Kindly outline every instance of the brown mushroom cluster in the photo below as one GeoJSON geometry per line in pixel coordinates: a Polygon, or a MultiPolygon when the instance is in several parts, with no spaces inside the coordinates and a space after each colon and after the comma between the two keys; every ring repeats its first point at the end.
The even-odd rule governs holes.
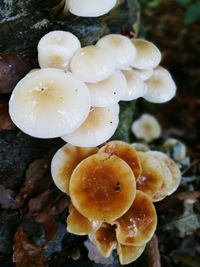
{"type": "Polygon", "coordinates": [[[75,146],[92,147],[97,146],[109,140],[116,130],[119,122],[119,101],[130,101],[142,97],[151,102],[162,103],[170,100],[176,94],[176,86],[171,76],[167,70],[159,66],[161,59],[161,54],[157,47],[152,43],[141,39],[134,39],[132,40],[125,36],[118,34],[109,34],[99,39],[96,44],[82,47],[79,40],[74,34],[64,31],[52,31],[43,36],[38,44],[38,62],[41,69],[34,69],[18,82],[12,93],[9,103],[9,112],[13,122],[23,131],[32,136],[40,138],[51,138],[60,137],[70,144],[75,146]]]}
{"type": "Polygon", "coordinates": [[[58,188],[70,196],[69,214],[67,220],[67,231],[77,235],[88,235],[90,240],[96,247],[103,257],[109,257],[114,249],[116,249],[121,264],[127,264],[135,260],[141,255],[145,248],[146,244],[151,238],[156,230],[157,220],[156,211],[153,202],[159,201],[176,190],[181,180],[181,175],[178,167],[175,162],[162,152],[155,151],[141,152],[136,151],[134,147],[122,141],[110,141],[99,149],[97,148],[83,148],[66,145],[57,151],[52,160],[51,169],[53,179],[58,188]]]}

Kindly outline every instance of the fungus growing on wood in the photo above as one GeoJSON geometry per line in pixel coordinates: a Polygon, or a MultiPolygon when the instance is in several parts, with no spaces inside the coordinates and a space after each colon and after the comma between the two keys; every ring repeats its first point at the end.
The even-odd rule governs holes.
{"type": "Polygon", "coordinates": [[[95,154],[99,150],[95,147],[92,148],[76,147],[66,144],[56,152],[52,160],[51,165],[51,172],[54,182],[59,189],[65,193],[69,194],[69,182],[73,171],[76,167],[81,161],[89,156],[95,154]]]}
{"type": "Polygon", "coordinates": [[[124,160],[131,168],[134,174],[136,181],[140,176],[142,171],[139,157],[137,151],[130,145],[122,141],[110,141],[102,147],[100,148],[99,153],[103,153],[101,152],[107,153],[111,155],[115,155],[124,160]]]}
{"type": "Polygon", "coordinates": [[[12,121],[24,132],[32,136],[42,138],[52,138],[64,135],[74,131],[84,122],[88,115],[90,110],[90,97],[88,89],[84,83],[78,80],[70,73],[65,73],[61,70],[49,68],[50,69],[41,69],[24,77],[16,86],[11,96],[9,103],[9,110],[12,121]]]}
{"type": "Polygon", "coordinates": [[[135,180],[133,172],[127,163],[115,155],[110,155],[106,153],[98,153],[100,154],[93,155],[87,158],[80,163],[73,172],[70,180],[69,191],[72,203],[79,212],[86,217],[95,220],[110,222],[122,216],[130,207],[135,197],[135,180]]]}

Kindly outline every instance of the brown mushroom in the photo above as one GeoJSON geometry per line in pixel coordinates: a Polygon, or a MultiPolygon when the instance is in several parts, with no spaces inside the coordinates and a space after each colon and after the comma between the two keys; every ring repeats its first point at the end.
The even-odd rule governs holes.
{"type": "Polygon", "coordinates": [[[152,202],[146,194],[137,190],[135,199],[132,205],[128,211],[121,217],[113,223],[117,225],[116,232],[117,241],[121,244],[129,246],[141,246],[150,240],[154,233],[156,228],[157,222],[157,217],[155,208],[152,202]]]}
{"type": "Polygon", "coordinates": [[[159,189],[160,189],[163,183],[164,178],[165,179],[162,167],[158,159],[157,159],[151,155],[148,154],[143,152],[138,152],[138,156],[139,156],[142,168],[142,173],[138,180],[137,181],[137,189],[145,193],[150,197],[152,201],[157,200],[154,197],[159,189]]]}
{"type": "Polygon", "coordinates": [[[117,248],[117,252],[119,256],[120,264],[124,265],[127,264],[128,264],[136,260],[137,260],[144,251],[145,247],[145,245],[141,246],[126,246],[119,244],[118,244],[117,248]]]}
{"type": "Polygon", "coordinates": [[[72,204],[70,204],[69,209],[69,215],[67,219],[67,231],[74,234],[79,235],[86,235],[91,233],[97,229],[101,224],[101,222],[92,220],[90,220],[79,213],[72,204]]]}
{"type": "Polygon", "coordinates": [[[93,155],[82,161],[75,169],[71,177],[69,187],[69,191],[72,203],[81,214],[90,219],[110,222],[122,216],[130,207],[135,197],[135,178],[131,169],[127,163],[115,155],[110,155],[106,153],[102,153],[93,155]]]}
{"type": "Polygon", "coordinates": [[[91,155],[96,153],[99,149],[95,147],[93,148],[88,148],[71,146],[67,144],[68,145],[65,145],[57,151],[52,160],[51,167],[51,172],[54,182],[59,189],[64,192],[68,194],[69,194],[69,181],[73,171],[78,164],[80,162],[84,159],[91,155]]]}
{"type": "Polygon", "coordinates": [[[142,171],[140,162],[137,151],[136,152],[135,148],[128,144],[124,142],[120,141],[110,141],[99,150],[99,153],[103,152],[107,153],[111,155],[115,155],[119,157],[125,161],[131,168],[135,176],[136,180],[137,180],[139,176],[140,176],[142,171]]]}
{"type": "Polygon", "coordinates": [[[94,234],[90,235],[90,238],[92,241],[96,246],[99,252],[105,257],[109,257],[114,249],[116,248],[117,244],[116,236],[115,231],[115,226],[111,226],[110,224],[104,223],[103,223],[100,228],[98,228],[96,232],[94,234]]]}

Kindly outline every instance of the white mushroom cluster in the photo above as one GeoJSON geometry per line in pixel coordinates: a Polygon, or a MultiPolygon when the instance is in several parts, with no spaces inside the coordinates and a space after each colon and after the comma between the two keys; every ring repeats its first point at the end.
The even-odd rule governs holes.
{"type": "Polygon", "coordinates": [[[68,11],[73,14],[77,16],[84,17],[98,17],[106,14],[107,13],[116,5],[117,1],[117,0],[72,0],[65,0],[64,13],[67,13],[68,11]]]}
{"type": "Polygon", "coordinates": [[[25,76],[16,86],[13,91],[9,104],[10,115],[14,123],[23,131],[32,136],[40,138],[50,138],[61,137],[67,142],[72,145],[84,147],[92,147],[97,146],[105,142],[111,138],[117,128],[119,120],[119,101],[130,101],[142,97],[152,102],[159,103],[170,100],[175,94],[176,88],[174,81],[168,71],[158,65],[161,59],[161,54],[158,49],[150,42],[140,39],[131,40],[123,35],[117,34],[110,34],[99,39],[96,44],[82,47],[78,38],[70,32],[62,31],[52,31],[43,36],[38,44],[38,60],[40,68],[32,71],[25,76]]]}

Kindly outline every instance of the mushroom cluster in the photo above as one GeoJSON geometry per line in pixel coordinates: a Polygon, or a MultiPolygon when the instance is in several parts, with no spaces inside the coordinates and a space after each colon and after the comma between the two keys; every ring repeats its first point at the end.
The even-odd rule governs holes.
{"type": "Polygon", "coordinates": [[[98,17],[106,14],[107,13],[116,5],[117,1],[117,0],[72,0],[64,0],[65,4],[64,9],[64,13],[67,13],[68,11],[73,14],[77,16],[84,17],[98,17]]]}
{"type": "Polygon", "coordinates": [[[175,162],[162,152],[154,151],[142,152],[136,151],[134,147],[122,141],[110,141],[99,149],[97,148],[83,148],[72,146],[67,144],[57,151],[52,160],[51,171],[54,182],[59,189],[69,195],[70,199],[69,214],[67,220],[67,231],[77,235],[88,235],[90,240],[96,247],[103,257],[109,257],[115,248],[119,256],[120,264],[127,264],[135,260],[141,255],[145,248],[146,243],[150,240],[156,230],[157,220],[156,211],[153,202],[159,201],[176,190],[180,182],[181,176],[180,172],[175,162]]]}
{"type": "Polygon", "coordinates": [[[23,131],[32,136],[40,138],[50,138],[61,137],[68,143],[75,146],[86,147],[92,147],[97,146],[107,141],[114,133],[117,128],[119,120],[119,101],[130,101],[142,97],[152,102],[161,103],[169,100],[175,95],[176,89],[175,83],[167,70],[159,66],[161,55],[157,47],[153,44],[147,41],[140,39],[131,39],[119,34],[110,34],[99,39],[96,44],[82,47],[78,38],[70,32],[60,31],[52,31],[43,36],[38,44],[38,60],[40,69],[34,69],[21,80],[19,82],[14,89],[9,102],[9,109],[10,115],[14,123],[23,131]]]}

